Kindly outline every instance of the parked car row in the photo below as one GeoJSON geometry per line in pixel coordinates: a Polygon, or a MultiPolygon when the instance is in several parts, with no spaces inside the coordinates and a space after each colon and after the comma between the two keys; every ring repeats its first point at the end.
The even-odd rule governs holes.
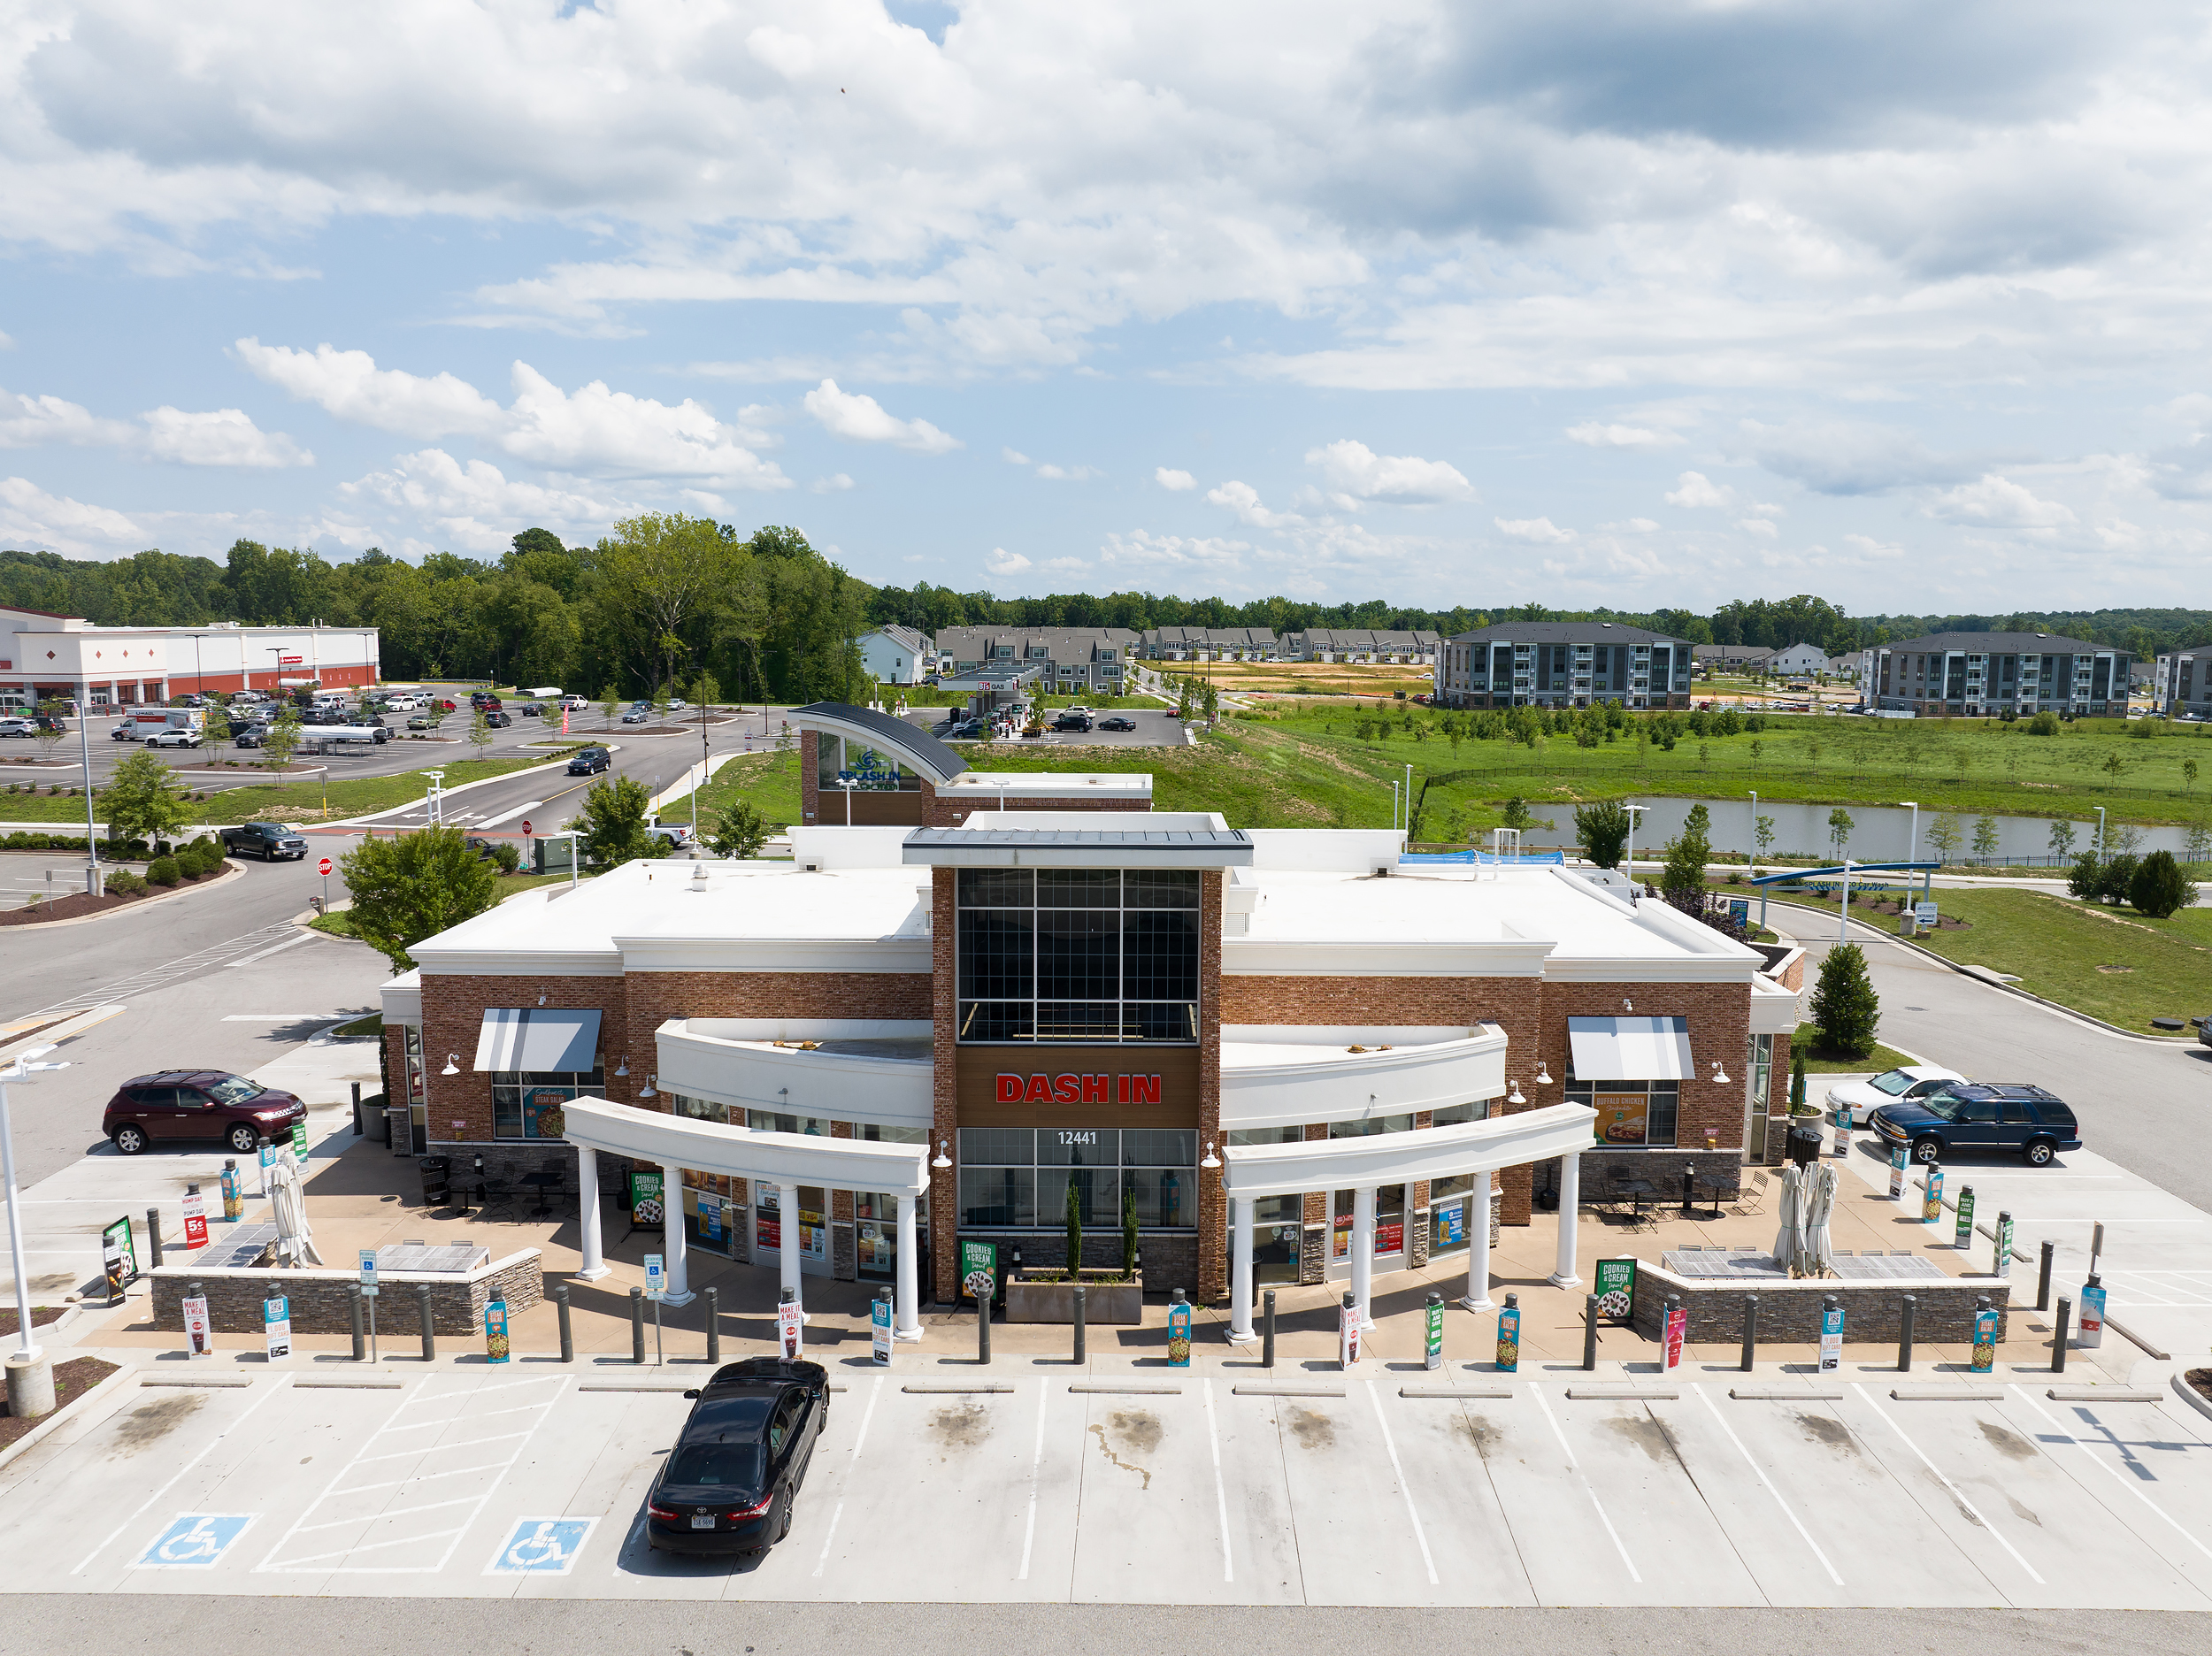
{"type": "Polygon", "coordinates": [[[2046,1088],[2028,1083],[1979,1084],[1938,1066],[1908,1066],[1863,1081],[1839,1084],[1827,1092],[1831,1112],[1871,1128],[1888,1146],[1903,1146],[1913,1161],[1924,1164],[1947,1160],[1956,1154],[2014,1153],[2036,1168],[2049,1165],[2057,1154],[2083,1147],[2078,1121],[2070,1107],[2046,1088]]]}

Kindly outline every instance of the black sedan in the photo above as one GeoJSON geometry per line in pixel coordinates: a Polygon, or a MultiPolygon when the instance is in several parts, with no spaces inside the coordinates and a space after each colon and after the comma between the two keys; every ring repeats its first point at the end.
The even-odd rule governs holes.
{"type": "Polygon", "coordinates": [[[829,1402],[826,1368],[811,1362],[764,1356],[723,1366],[704,1387],[684,1393],[696,1403],[647,1497],[647,1539],[650,1550],[718,1554],[759,1553],[789,1532],[795,1498],[826,1422],[829,1402]]]}
{"type": "Polygon", "coordinates": [[[1099,722],[1097,728],[1102,732],[1133,732],[1136,727],[1133,720],[1120,717],[1112,717],[1099,722]]]}
{"type": "Polygon", "coordinates": [[[1887,1146],[1906,1145],[1913,1160],[1924,1164],[1950,1159],[1958,1153],[2011,1152],[2022,1155],[2031,1166],[2047,1166],[2057,1154],[2083,1147],[2077,1120],[2070,1107],[2044,1088],[2026,1084],[1981,1085],[1960,1083],[1935,1095],[1884,1104],[1871,1112],[1868,1122],[1887,1146]]]}

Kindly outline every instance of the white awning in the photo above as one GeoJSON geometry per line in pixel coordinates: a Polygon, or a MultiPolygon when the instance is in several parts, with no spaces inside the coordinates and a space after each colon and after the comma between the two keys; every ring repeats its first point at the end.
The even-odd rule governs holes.
{"type": "Polygon", "coordinates": [[[595,1066],[601,1018],[598,1010],[561,1010],[534,1008],[487,1008],[484,1013],[473,1068],[478,1071],[589,1072],[595,1066]]]}
{"type": "Polygon", "coordinates": [[[1620,1080],[1678,1080],[1693,1078],[1692,1057],[1686,1018],[1656,1016],[1569,1017],[1569,1034],[1575,1079],[1578,1082],[1620,1080]]]}
{"type": "Polygon", "coordinates": [[[1238,1199],[1415,1182],[1492,1170],[1593,1148],[1594,1112],[1586,1105],[1564,1103],[1469,1123],[1337,1139],[1223,1147],[1223,1182],[1227,1194],[1238,1199]]]}
{"type": "Polygon", "coordinates": [[[569,1145],[691,1170],[761,1181],[888,1193],[916,1199],[929,1188],[928,1146],[883,1143],[731,1127],[708,1121],[652,1112],[594,1097],[580,1097],[564,1105],[564,1138],[569,1145]]]}

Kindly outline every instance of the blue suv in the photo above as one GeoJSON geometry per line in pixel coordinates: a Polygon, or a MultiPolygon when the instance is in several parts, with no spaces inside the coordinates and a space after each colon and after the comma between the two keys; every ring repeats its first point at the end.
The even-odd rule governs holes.
{"type": "Polygon", "coordinates": [[[2077,1120],[2070,1107],[2042,1087],[2024,1084],[1985,1085],[1961,1083],[1924,1098],[1895,1100],[1872,1110],[1869,1123],[1887,1145],[1906,1144],[1913,1160],[1924,1164],[1952,1159],[1957,1153],[2014,1152],[2033,1167],[2047,1166],[2057,1153],[2082,1148],[2077,1120]]]}

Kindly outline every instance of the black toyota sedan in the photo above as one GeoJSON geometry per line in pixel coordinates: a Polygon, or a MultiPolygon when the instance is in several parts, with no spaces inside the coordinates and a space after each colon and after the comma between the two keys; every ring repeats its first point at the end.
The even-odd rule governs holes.
{"type": "Polygon", "coordinates": [[[2046,1089],[2029,1084],[1978,1085],[1961,1082],[1927,1097],[1899,1100],[1873,1109],[1868,1122],[1886,1145],[1906,1144],[1913,1160],[1924,1164],[1950,1159],[1959,1153],[2011,1152],[2022,1155],[2031,1166],[2047,1166],[2056,1154],[2083,1147],[2077,1120],[2070,1107],[2046,1089]]]}
{"type": "Polygon", "coordinates": [[[764,1356],[723,1366],[704,1387],[685,1392],[695,1405],[647,1497],[647,1540],[651,1550],[716,1554],[759,1553],[789,1532],[795,1499],[826,1422],[829,1402],[826,1368],[810,1362],[764,1356]]]}

